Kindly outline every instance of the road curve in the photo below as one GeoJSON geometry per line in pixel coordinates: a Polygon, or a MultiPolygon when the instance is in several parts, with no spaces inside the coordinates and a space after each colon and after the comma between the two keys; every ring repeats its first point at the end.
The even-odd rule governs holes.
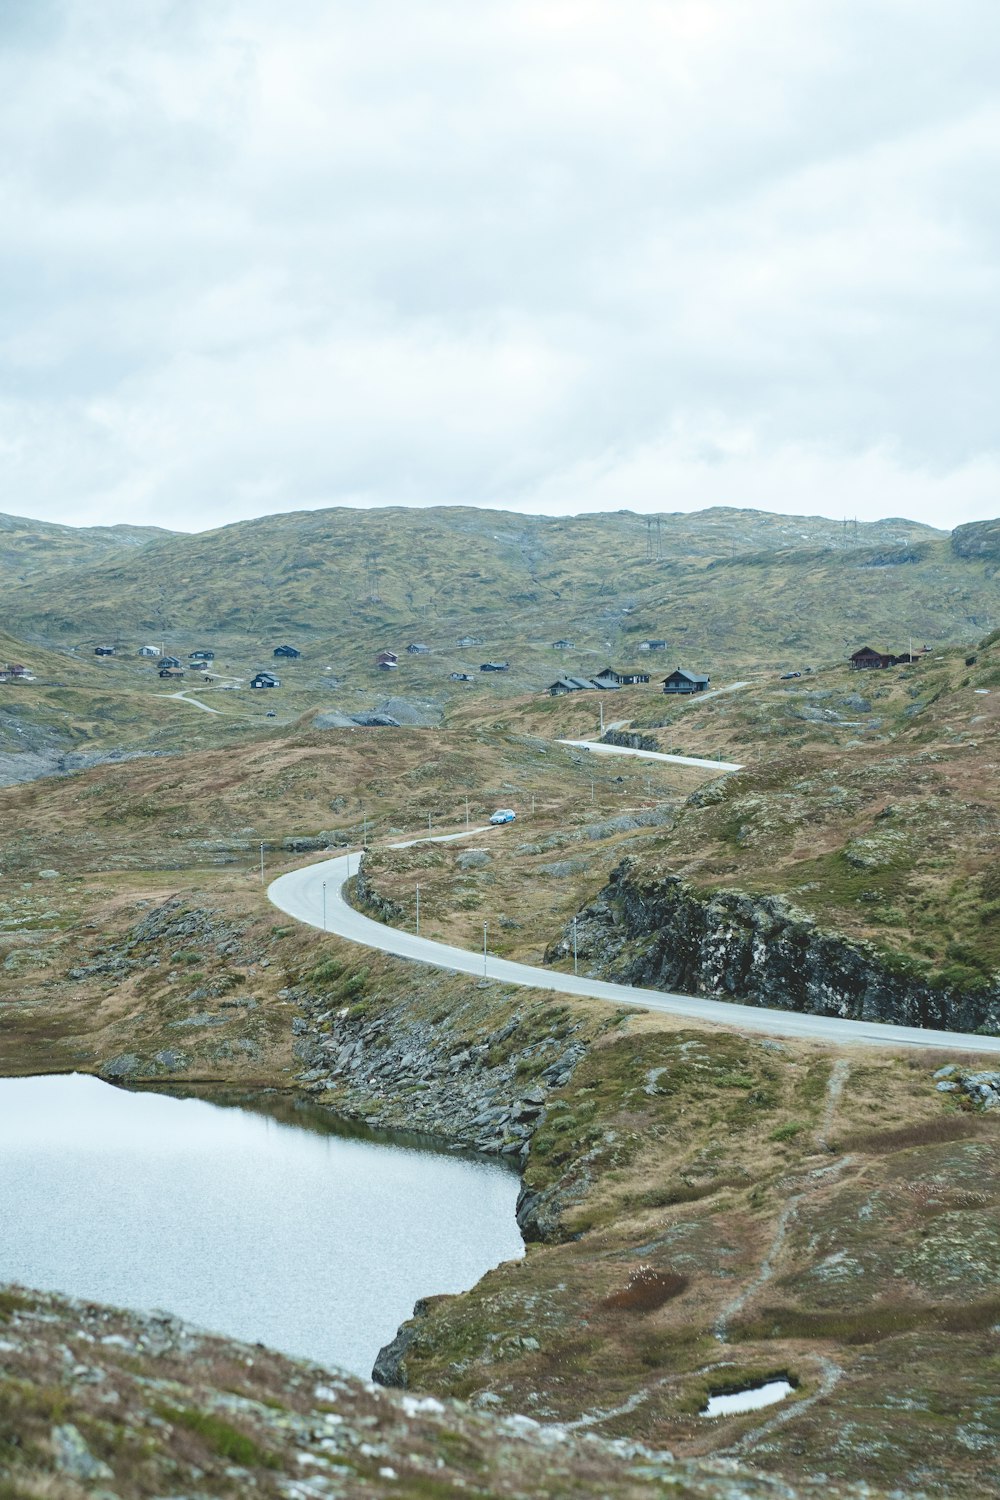
{"type": "MultiPolygon", "coordinates": [[[[718,1024],[746,1032],[840,1044],[860,1044],[1000,1054],[1000,1038],[858,1021],[751,1006],[617,984],[514,962],[438,942],[379,923],[351,908],[344,895],[345,882],[358,871],[359,853],[351,852],[286,873],[273,882],[266,893],[275,907],[297,920],[358,944],[403,958],[491,980],[648,1009],[696,1021],[718,1024]]],[[[495,837],[493,830],[475,829],[444,837],[441,842],[478,833],[495,837]]]]}
{"type": "Polygon", "coordinates": [[[583,749],[597,754],[610,755],[624,755],[649,760],[711,770],[721,773],[731,773],[744,769],[741,764],[638,749],[582,739],[560,739],[556,743],[566,746],[583,749]]]}

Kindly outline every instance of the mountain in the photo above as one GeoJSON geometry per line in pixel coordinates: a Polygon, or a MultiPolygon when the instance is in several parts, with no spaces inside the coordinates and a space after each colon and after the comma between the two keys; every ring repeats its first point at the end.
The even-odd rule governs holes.
{"type": "Polygon", "coordinates": [[[384,647],[402,653],[412,640],[430,645],[429,656],[402,658],[396,680],[418,692],[448,693],[451,670],[476,670],[483,659],[510,659],[512,669],[492,691],[537,690],[560,671],[594,671],[606,657],[632,662],[646,636],[668,642],[660,661],[711,668],[837,659],[865,641],[897,650],[913,642],[963,643],[989,629],[996,561],[987,522],[949,535],[900,518],[858,525],[724,508],[649,518],[625,512],[568,518],[536,517],[466,508],[313,511],[267,517],[195,535],[165,534],[102,557],[90,554],[55,575],[44,572],[5,591],[5,624],[22,639],[82,648],[113,638],[132,650],[149,637],[178,652],[210,643],[248,661],[286,639],[368,692],[378,680],[373,656],[384,647]],[[570,639],[573,647],[554,652],[555,639],[570,639]]]}
{"type": "Polygon", "coordinates": [[[170,533],[160,528],[123,525],[80,528],[0,514],[0,581],[5,587],[36,580],[58,570],[97,563],[112,555],[144,546],[153,539],[167,537],[170,533]]]}

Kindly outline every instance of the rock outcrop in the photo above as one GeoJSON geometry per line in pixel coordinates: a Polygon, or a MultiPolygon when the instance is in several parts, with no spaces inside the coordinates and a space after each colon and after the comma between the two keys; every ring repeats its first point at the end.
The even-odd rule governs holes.
{"type": "MultiPolygon", "coordinates": [[[[595,974],[627,984],[737,999],[747,1003],[848,1018],[963,1031],[1000,1031],[1000,985],[995,981],[970,991],[933,983],[909,960],[822,929],[814,919],[779,896],[757,897],[729,889],[700,894],[675,875],[647,880],[628,859],[613,872],[609,884],[577,918],[577,950],[595,974]]],[[[545,954],[549,962],[572,951],[570,928],[545,954]]]]}

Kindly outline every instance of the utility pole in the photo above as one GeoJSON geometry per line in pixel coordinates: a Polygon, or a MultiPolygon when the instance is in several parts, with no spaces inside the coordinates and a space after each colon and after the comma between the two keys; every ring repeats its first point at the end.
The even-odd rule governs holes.
{"type": "Polygon", "coordinates": [[[420,932],[420,887],[418,883],[416,887],[416,906],[415,929],[418,936],[420,932]]]}
{"type": "Polygon", "coordinates": [[[363,817],[363,837],[362,841],[363,847],[367,847],[368,839],[368,823],[367,816],[366,813],[363,817]]]}
{"type": "Polygon", "coordinates": [[[428,824],[427,822],[428,830],[429,835],[432,827],[431,814],[429,811],[428,816],[428,824]]]}
{"type": "Polygon", "coordinates": [[[327,886],[326,881],[322,881],[322,924],[324,932],[327,930],[326,905],[326,896],[327,886]]]}
{"type": "Polygon", "coordinates": [[[265,847],[263,839],[260,843],[260,880],[263,885],[265,881],[264,851],[265,847]]]}
{"type": "Polygon", "coordinates": [[[468,794],[465,795],[465,821],[467,828],[470,824],[470,811],[468,794]]]}
{"type": "Polygon", "coordinates": [[[575,915],[572,920],[573,946],[574,976],[578,974],[578,953],[577,930],[577,918],[575,915]]]}
{"type": "Polygon", "coordinates": [[[600,721],[600,732],[603,737],[604,732],[604,718],[603,701],[599,701],[600,721]]]}
{"type": "Polygon", "coordinates": [[[483,977],[485,982],[487,976],[487,924],[484,922],[483,929],[483,977]]]}

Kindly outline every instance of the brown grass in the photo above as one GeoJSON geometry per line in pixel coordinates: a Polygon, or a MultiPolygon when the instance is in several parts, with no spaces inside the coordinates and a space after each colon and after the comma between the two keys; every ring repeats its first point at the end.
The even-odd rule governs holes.
{"type": "Polygon", "coordinates": [[[839,1152],[862,1151],[868,1154],[882,1155],[917,1147],[948,1143],[953,1141],[980,1137],[990,1128],[988,1122],[974,1115],[939,1117],[917,1122],[887,1131],[870,1130],[847,1133],[837,1138],[833,1148],[839,1152]]]}
{"type": "Polygon", "coordinates": [[[672,1271],[660,1272],[648,1266],[641,1266],[632,1272],[624,1288],[611,1294],[603,1300],[602,1306],[608,1310],[635,1312],[647,1312],[654,1311],[685,1291],[689,1285],[689,1277],[672,1271]]]}

